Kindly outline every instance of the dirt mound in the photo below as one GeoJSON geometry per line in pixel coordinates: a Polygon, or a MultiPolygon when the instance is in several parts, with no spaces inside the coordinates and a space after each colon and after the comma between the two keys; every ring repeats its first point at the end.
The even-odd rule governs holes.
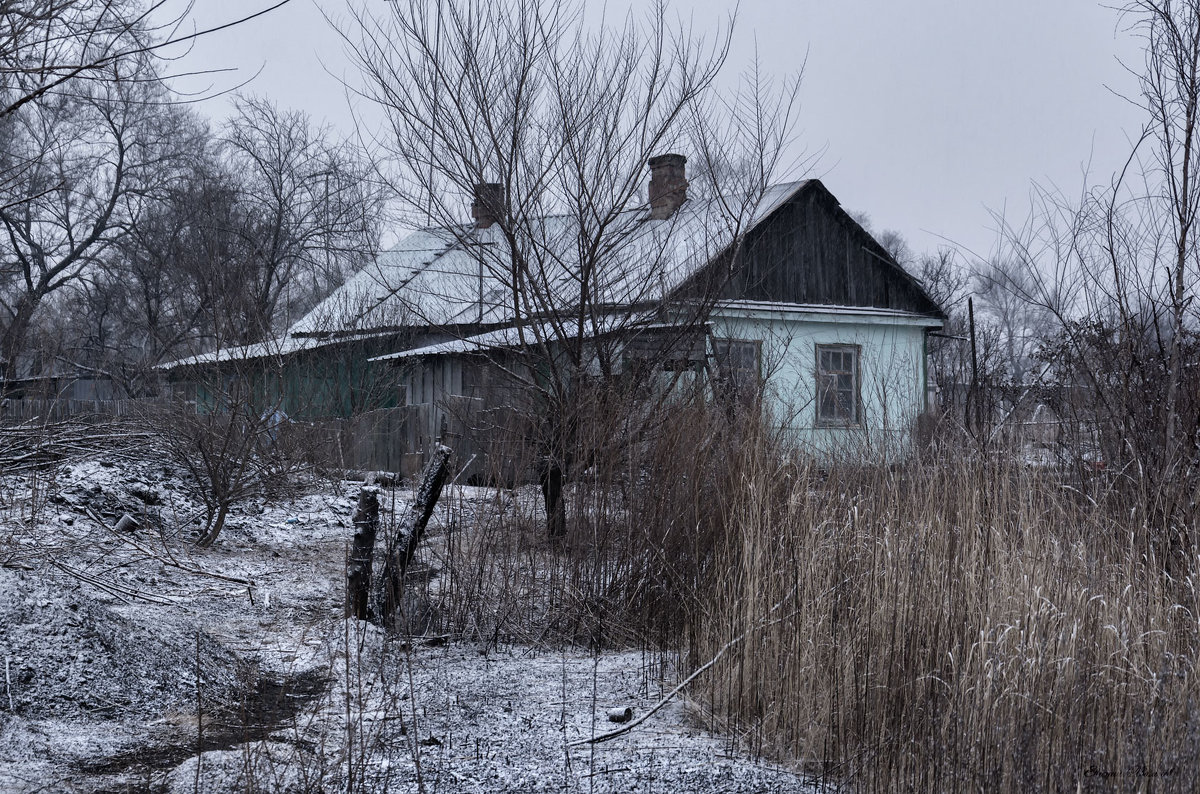
{"type": "Polygon", "coordinates": [[[170,529],[181,512],[195,512],[196,506],[186,496],[183,478],[171,467],[151,464],[136,465],[128,464],[120,468],[101,460],[88,460],[59,468],[50,484],[48,499],[51,510],[58,512],[60,521],[69,523],[83,516],[96,517],[108,526],[114,526],[122,516],[128,514],[136,520],[140,528],[158,531],[170,529]]]}
{"type": "Polygon", "coordinates": [[[142,625],[90,600],[73,581],[51,582],[36,574],[0,569],[0,655],[6,666],[0,703],[21,715],[67,717],[87,715],[99,718],[145,717],[171,710],[190,710],[195,707],[197,682],[205,704],[219,705],[235,698],[247,674],[243,664],[204,632],[188,633],[176,627],[142,625]]]}

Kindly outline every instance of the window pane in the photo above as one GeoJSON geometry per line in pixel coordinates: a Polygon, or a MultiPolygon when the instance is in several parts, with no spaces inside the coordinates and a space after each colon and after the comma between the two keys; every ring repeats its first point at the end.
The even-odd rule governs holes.
{"type": "Polygon", "coordinates": [[[713,341],[713,349],[715,358],[718,392],[726,398],[735,400],[750,399],[757,394],[760,387],[761,373],[759,359],[759,344],[753,341],[723,339],[713,341]]]}
{"type": "Polygon", "coordinates": [[[817,376],[817,421],[833,424],[857,424],[859,420],[858,413],[859,391],[857,361],[858,349],[841,346],[817,346],[818,371],[817,376]]]}

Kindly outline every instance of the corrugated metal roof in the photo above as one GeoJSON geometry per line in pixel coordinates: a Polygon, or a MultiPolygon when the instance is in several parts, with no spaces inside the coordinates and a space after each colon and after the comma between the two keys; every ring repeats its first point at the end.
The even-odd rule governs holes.
{"type": "Polygon", "coordinates": [[[525,273],[521,287],[522,316],[533,316],[578,305],[584,277],[588,278],[590,305],[628,306],[660,301],[726,248],[737,234],[745,234],[808,183],[800,181],[769,186],[747,217],[728,197],[689,200],[668,219],[650,219],[647,207],[619,214],[603,231],[583,228],[569,215],[548,216],[529,226],[514,257],[499,225],[477,230],[470,225],[422,229],[412,233],[356,273],[278,339],[254,345],[219,350],[162,365],[160,369],[215,362],[279,356],[407,327],[442,327],[469,324],[497,325],[514,321],[514,260],[524,262],[525,273]],[[601,249],[581,258],[580,247],[599,244],[601,249]],[[580,274],[580,260],[597,265],[592,273],[580,274]]]}
{"type": "Polygon", "coordinates": [[[351,333],[325,338],[320,338],[286,335],[270,340],[249,345],[221,348],[217,350],[188,357],[159,365],[156,369],[167,371],[183,367],[205,364],[252,360],[285,356],[326,346],[374,337],[376,333],[351,333]]]}
{"type": "Polygon", "coordinates": [[[468,226],[424,229],[413,233],[360,271],[289,330],[289,335],[317,335],[333,332],[384,330],[405,326],[445,326],[470,323],[499,324],[513,319],[514,261],[525,262],[521,281],[522,315],[529,316],[578,304],[584,276],[588,277],[591,304],[628,305],[661,300],[730,243],[735,233],[743,233],[771,213],[806,183],[792,182],[770,187],[743,228],[733,229],[728,202],[689,200],[669,219],[651,220],[644,209],[622,213],[602,232],[580,228],[574,219],[566,216],[545,217],[519,243],[516,257],[498,225],[482,230],[468,226]],[[580,247],[594,242],[604,247],[585,258],[597,266],[594,273],[580,274],[580,247]]]}
{"type": "Polygon", "coordinates": [[[571,339],[599,337],[617,330],[626,330],[630,328],[646,329],[654,327],[670,327],[649,323],[650,313],[632,315],[612,315],[593,318],[581,334],[570,328],[557,328],[548,323],[531,324],[519,329],[515,326],[508,326],[481,334],[384,355],[368,359],[373,362],[394,361],[425,356],[459,354],[535,345],[540,341],[560,341],[571,339]]]}

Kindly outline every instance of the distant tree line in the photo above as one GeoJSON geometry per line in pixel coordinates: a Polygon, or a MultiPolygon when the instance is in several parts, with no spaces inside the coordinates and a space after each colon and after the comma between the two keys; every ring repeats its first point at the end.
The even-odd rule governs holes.
{"type": "Polygon", "coordinates": [[[152,388],[155,365],[218,346],[250,344],[276,335],[376,251],[382,202],[371,178],[373,168],[362,150],[301,114],[249,96],[236,99],[230,119],[213,126],[189,108],[169,84],[169,61],[159,55],[162,42],[180,39],[181,19],[161,20],[161,5],[121,0],[26,1],[0,4],[0,382],[7,393],[17,380],[60,372],[89,373],[111,378],[120,390],[137,397],[152,388]]]}

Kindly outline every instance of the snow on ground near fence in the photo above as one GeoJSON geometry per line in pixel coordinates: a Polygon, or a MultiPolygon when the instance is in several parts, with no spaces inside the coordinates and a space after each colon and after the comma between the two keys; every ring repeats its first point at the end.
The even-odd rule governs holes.
{"type": "MultiPolygon", "coordinates": [[[[577,649],[455,637],[440,645],[384,637],[376,627],[343,620],[344,562],[359,483],[315,480],[291,499],[240,505],[214,550],[196,553],[187,541],[198,511],[176,469],[151,455],[152,464],[115,460],[78,462],[47,474],[0,477],[0,762],[0,792],[130,790],[191,792],[344,790],[355,780],[363,791],[416,791],[419,776],[427,791],[808,791],[802,778],[730,751],[731,742],[699,728],[684,701],[673,702],[628,735],[603,744],[569,747],[570,743],[609,729],[608,709],[631,707],[636,719],[679,680],[672,655],[631,651],[592,654],[577,649]],[[133,534],[111,530],[125,512],[141,524],[133,534]]],[[[536,508],[536,489],[527,493],[454,486],[447,492],[431,527],[427,566],[435,571],[446,531],[485,525],[495,511],[536,508]]],[[[381,499],[386,512],[403,513],[407,491],[400,488],[381,499]]]]}

